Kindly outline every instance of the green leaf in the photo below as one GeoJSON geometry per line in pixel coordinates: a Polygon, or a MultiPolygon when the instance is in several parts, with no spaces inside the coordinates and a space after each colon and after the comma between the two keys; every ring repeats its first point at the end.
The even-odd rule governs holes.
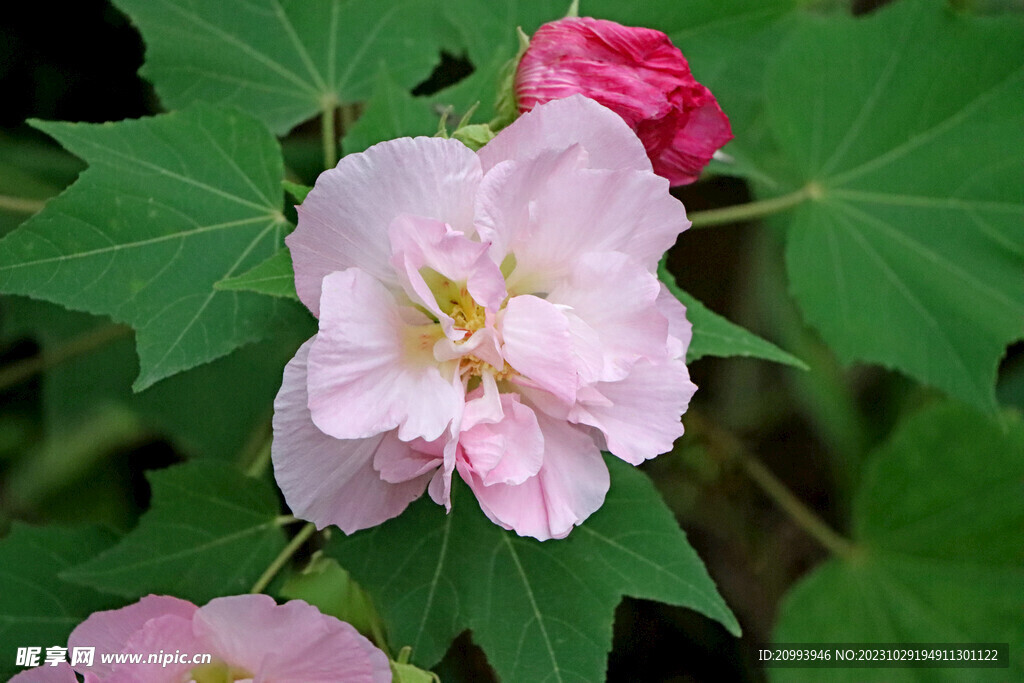
{"type": "Polygon", "coordinates": [[[308,194],[312,189],[312,187],[285,180],[286,181],[282,181],[282,185],[286,192],[296,200],[300,204],[303,202],[308,194]]]}
{"type": "MultiPolygon", "coordinates": [[[[864,482],[853,500],[853,534],[861,551],[850,560],[832,559],[794,587],[784,603],[774,639],[779,642],[1010,642],[1011,670],[970,670],[969,680],[1019,680],[1024,673],[1024,627],[1019,608],[1024,602],[1024,424],[1018,415],[1007,415],[999,421],[953,405],[938,405],[923,411],[904,423],[893,437],[870,457],[864,482]]],[[[953,669],[830,669],[829,681],[964,681],[964,671],[953,669]]],[[[821,681],[820,669],[776,669],[774,679],[782,681],[821,681]]]]}
{"type": "Polygon", "coordinates": [[[0,659],[0,678],[7,678],[20,671],[15,666],[15,646],[32,646],[43,647],[66,644],[69,633],[92,612],[119,607],[122,603],[118,599],[65,581],[57,576],[63,570],[103,550],[116,541],[116,534],[100,527],[83,527],[63,528],[54,526],[37,528],[16,524],[10,534],[0,542],[0,642],[4,643],[3,655],[0,659]]]}
{"type": "Polygon", "coordinates": [[[201,605],[217,596],[246,592],[285,545],[285,539],[278,520],[278,502],[274,491],[267,483],[244,475],[232,466],[210,461],[196,461],[149,474],[153,494],[151,508],[141,518],[138,525],[115,546],[91,560],[63,572],[64,579],[129,598],[137,598],[149,593],[173,594],[201,605]]]}
{"type": "Polygon", "coordinates": [[[136,395],[129,388],[138,366],[130,335],[115,336],[120,328],[91,315],[70,311],[48,303],[16,297],[4,297],[0,302],[3,338],[28,337],[37,340],[45,357],[66,359],[43,372],[42,391],[44,425],[48,440],[59,442],[70,430],[89,429],[88,422],[113,406],[131,409],[149,431],[167,436],[184,455],[225,459],[237,457],[261,424],[269,424],[273,399],[280,386],[282,368],[302,341],[315,333],[315,320],[296,304],[292,315],[278,317],[283,327],[267,340],[239,349],[228,356],[178,374],[136,395]],[[82,355],[68,356],[69,350],[81,349],[84,342],[100,342],[82,355]]]}
{"type": "Polygon", "coordinates": [[[428,76],[439,58],[440,48],[433,26],[433,10],[425,0],[402,0],[382,5],[372,0],[224,0],[217,2],[198,2],[194,0],[114,0],[139,28],[147,47],[146,62],[140,73],[153,83],[165,106],[175,109],[197,102],[233,105],[259,118],[279,136],[328,107],[366,99],[370,95],[374,75],[383,62],[401,87],[410,88],[428,76]]]}
{"type": "Polygon", "coordinates": [[[280,596],[287,599],[301,599],[315,606],[323,613],[337,618],[350,624],[367,637],[372,639],[383,630],[377,611],[367,594],[334,559],[317,555],[302,572],[291,576],[280,589],[280,596]]]}
{"type": "Polygon", "coordinates": [[[240,291],[250,291],[290,299],[297,301],[298,297],[295,290],[294,275],[290,254],[287,248],[282,248],[268,259],[242,274],[219,281],[214,286],[214,290],[240,291]]]}
{"type": "Polygon", "coordinates": [[[687,317],[693,326],[693,336],[687,351],[687,361],[692,362],[704,356],[715,356],[720,357],[743,356],[773,361],[807,370],[808,366],[801,360],[743,328],[712,312],[696,299],[679,288],[674,277],[662,260],[658,272],[659,278],[676,298],[683,303],[687,310],[687,317]]]}
{"type": "Polygon", "coordinates": [[[413,97],[408,89],[398,84],[389,72],[382,70],[378,71],[372,96],[369,100],[364,111],[356,123],[345,135],[342,145],[345,154],[360,152],[379,142],[405,136],[431,136],[437,131],[439,118],[438,114],[427,100],[413,97]]]}
{"type": "Polygon", "coordinates": [[[905,0],[861,20],[804,21],[770,65],[767,81],[767,106],[772,131],[787,156],[792,188],[809,197],[793,211],[786,256],[791,288],[806,317],[845,362],[860,360],[884,364],[983,409],[995,410],[994,385],[997,366],[1008,343],[1024,335],[1024,196],[1020,160],[1024,155],[1024,129],[1019,115],[1020,93],[1024,84],[1024,23],[1019,18],[979,19],[952,13],[936,1],[905,0]]]}
{"type": "Polygon", "coordinates": [[[38,210],[45,201],[58,193],[75,179],[82,166],[78,160],[52,145],[44,145],[34,140],[13,138],[0,133],[0,236],[9,232],[38,210]]]}
{"type": "Polygon", "coordinates": [[[134,387],[139,391],[168,375],[212,360],[259,338],[274,328],[274,301],[247,293],[213,291],[214,282],[244,271],[274,253],[288,225],[281,212],[283,172],[278,144],[261,124],[238,113],[203,107],[151,118],[97,125],[39,122],[35,124],[91,164],[74,185],[35,216],[0,242],[0,290],[52,301],[73,309],[109,315],[136,328],[141,370],[134,387]]]}
{"type": "Polygon", "coordinates": [[[633,468],[609,457],[612,484],[603,507],[564,540],[541,542],[516,536],[488,521],[465,486],[455,486],[452,515],[424,498],[398,518],[372,530],[333,539],[324,551],[337,558],[374,597],[395,644],[412,646],[414,661],[429,668],[441,659],[453,637],[468,627],[502,679],[517,681],[601,681],[611,640],[614,609],[624,594],[694,608],[739,634],[739,626],[716,590],[703,565],[648,479],[633,468]]]}

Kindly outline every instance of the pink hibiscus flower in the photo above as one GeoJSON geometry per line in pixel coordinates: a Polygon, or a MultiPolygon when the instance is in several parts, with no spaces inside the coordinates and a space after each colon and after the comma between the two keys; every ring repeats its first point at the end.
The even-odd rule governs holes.
{"type": "Polygon", "coordinates": [[[545,102],[579,93],[596,100],[619,114],[643,141],[656,173],[669,179],[672,185],[694,183],[715,152],[733,138],[728,119],[709,90],[695,79],[683,54],[662,32],[647,28],[627,27],[611,21],[571,17],[545,24],[536,31],[519,63],[515,77],[515,89],[519,110],[525,112],[545,102]]]}
{"type": "Polygon", "coordinates": [[[436,502],[449,507],[451,478],[455,471],[469,485],[487,516],[501,526],[542,540],[562,537],[601,506],[610,481],[601,448],[635,465],[668,450],[683,430],[679,419],[694,391],[683,358],[691,335],[684,308],[656,281],[656,262],[688,225],[682,205],[668,194],[668,181],[654,174],[641,142],[620,117],[592,100],[576,96],[541,106],[521,117],[476,154],[458,141],[435,138],[397,139],[343,158],[336,168],[323,173],[299,210],[298,228],[288,237],[299,297],[319,319],[319,331],[287,366],[275,406],[273,456],[276,477],[294,513],[322,527],[334,523],[348,534],[395,516],[427,489],[436,502]]]}
{"type": "MultiPolygon", "coordinates": [[[[151,595],[121,609],[94,613],[74,630],[69,637],[69,648],[95,648],[92,666],[75,665],[87,683],[177,683],[181,681],[235,681],[242,683],[387,683],[393,679],[387,657],[349,624],[323,613],[299,599],[280,605],[267,595],[246,595],[217,598],[201,608],[179,598],[151,595]],[[102,663],[100,654],[163,654],[180,653],[188,663],[102,663]],[[192,664],[191,657],[206,654],[213,655],[210,664],[192,664]]],[[[77,683],[73,668],[65,662],[57,667],[43,666],[20,673],[12,679],[12,683],[77,683]]]]}

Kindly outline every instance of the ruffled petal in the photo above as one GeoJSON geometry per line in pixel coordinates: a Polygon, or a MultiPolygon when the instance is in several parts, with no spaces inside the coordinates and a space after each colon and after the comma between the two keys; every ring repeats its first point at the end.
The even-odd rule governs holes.
{"type": "Polygon", "coordinates": [[[401,513],[410,503],[422,494],[429,478],[429,468],[398,483],[385,482],[374,466],[374,459],[380,450],[389,450],[397,460],[403,452],[411,461],[419,461],[410,446],[398,440],[393,432],[364,439],[340,440],[323,433],[313,424],[307,404],[307,359],[314,340],[309,340],[301,347],[285,369],[281,388],[275,400],[272,455],[276,479],[290,507],[297,516],[313,521],[319,529],[333,523],[347,533],[374,526],[401,513]]]}
{"type": "Polygon", "coordinates": [[[655,364],[642,360],[636,363],[629,375],[621,381],[598,383],[595,387],[608,402],[579,403],[570,416],[571,420],[597,428],[605,438],[608,450],[618,457],[634,465],[671,450],[673,443],[684,431],[680,418],[697,388],[690,380],[686,366],[680,359],[655,364]]]}
{"type": "MultiPolygon", "coordinates": [[[[170,614],[151,619],[129,639],[123,651],[130,653],[141,653],[145,655],[158,654],[162,651],[165,654],[179,652],[191,656],[202,653],[215,654],[210,652],[207,645],[194,633],[192,620],[197,611],[187,618],[170,614]]],[[[195,665],[191,663],[168,661],[165,665],[162,659],[160,663],[145,661],[137,664],[129,663],[113,664],[113,680],[135,683],[164,683],[171,681],[182,680],[184,674],[192,669],[195,665]]],[[[97,660],[100,651],[97,647],[97,660]]]]}
{"type": "Polygon", "coordinates": [[[544,462],[537,475],[518,485],[496,484],[488,486],[466,465],[460,465],[460,474],[473,491],[483,511],[493,522],[522,536],[528,536],[543,540],[562,538],[603,504],[610,482],[608,470],[597,447],[591,438],[576,427],[547,417],[541,413],[536,414],[544,439],[544,462]]]}
{"type": "Polygon", "coordinates": [[[602,359],[601,370],[594,376],[583,376],[586,381],[614,381],[624,378],[640,358],[657,361],[667,358],[668,321],[655,305],[661,288],[657,278],[628,256],[617,252],[587,254],[581,258],[569,278],[550,293],[547,300],[553,303],[571,307],[571,312],[593,331],[596,338],[578,331],[574,336],[580,355],[593,350],[595,342],[602,359]]]}
{"type": "Polygon", "coordinates": [[[435,219],[469,234],[473,232],[473,200],[481,175],[480,163],[473,152],[456,140],[420,137],[393,140],[373,146],[364,152],[343,157],[336,168],[323,172],[299,209],[298,227],[285,239],[291,251],[296,278],[296,289],[301,300],[316,315],[320,314],[321,282],[330,273],[357,266],[387,285],[398,287],[390,261],[389,226],[398,215],[407,214],[435,219]]]}
{"type": "Polygon", "coordinates": [[[55,666],[45,665],[23,671],[10,678],[8,683],[78,683],[75,672],[67,662],[63,662],[55,666]]]}
{"type": "Polygon", "coordinates": [[[284,683],[381,683],[391,680],[390,668],[386,656],[348,624],[322,613],[316,608],[299,599],[280,605],[267,595],[245,595],[214,599],[196,613],[194,624],[196,633],[210,649],[228,663],[253,673],[256,680],[277,681],[284,683]]]}
{"type": "MultiPolygon", "coordinates": [[[[78,647],[96,647],[96,652],[113,653],[124,652],[129,639],[150,620],[167,615],[190,619],[197,608],[193,603],[170,596],[148,595],[136,602],[119,609],[95,612],[73,630],[68,639],[69,650],[78,647]]],[[[102,663],[97,655],[90,670],[102,677],[111,674],[112,669],[110,665],[102,663]]]]}
{"type": "Polygon", "coordinates": [[[655,172],[667,178],[673,186],[691,183],[698,179],[702,170],[711,160],[715,152],[733,138],[730,122],[715,99],[707,89],[700,85],[696,87],[701,91],[703,103],[696,110],[689,113],[685,124],[676,131],[671,143],[652,158],[655,172]]]}
{"type": "Polygon", "coordinates": [[[544,104],[521,116],[481,149],[478,154],[485,172],[505,160],[528,160],[550,150],[561,150],[578,143],[587,152],[590,168],[609,169],[630,169],[640,171],[650,171],[652,167],[642,144],[621,117],[595,101],[581,95],[575,95],[544,104]]]}
{"type": "Polygon", "coordinates": [[[403,441],[421,438],[429,441],[438,438],[462,409],[462,396],[449,378],[443,377],[432,349],[441,330],[419,313],[424,325],[409,325],[407,318],[412,309],[400,310],[390,292],[379,282],[363,271],[354,268],[329,275],[324,281],[319,332],[309,351],[308,374],[309,406],[313,421],[320,430],[339,439],[363,439],[397,428],[403,441]]]}
{"type": "Polygon", "coordinates": [[[692,339],[692,325],[686,315],[686,308],[662,283],[656,304],[660,312],[668,321],[668,328],[670,351],[670,358],[684,358],[692,339]]]}
{"type": "Polygon", "coordinates": [[[510,366],[538,387],[544,389],[570,405],[575,399],[578,380],[574,362],[571,337],[568,320],[556,306],[540,298],[527,295],[512,298],[507,304],[501,326],[501,333],[504,341],[503,354],[510,366]]]}
{"type": "Polygon", "coordinates": [[[507,288],[512,294],[546,292],[567,276],[582,256],[594,252],[618,251],[633,257],[648,271],[654,272],[659,259],[690,224],[682,204],[668,193],[668,181],[650,172],[578,168],[571,149],[560,156],[542,156],[532,160],[502,164],[486,175],[481,185],[478,200],[478,228],[482,237],[494,243],[491,254],[495,261],[504,260],[506,251],[515,255],[515,270],[507,277],[507,288]]]}
{"type": "Polygon", "coordinates": [[[435,220],[404,215],[399,217],[391,224],[390,235],[393,252],[392,262],[399,274],[403,285],[412,290],[409,294],[436,315],[451,320],[443,310],[449,310],[462,299],[459,289],[464,286],[469,294],[477,304],[496,311],[506,296],[504,279],[498,267],[487,255],[489,245],[469,238],[445,224],[435,220]],[[444,278],[442,282],[434,283],[438,291],[431,290],[422,273],[424,268],[428,268],[444,278]],[[456,295],[453,300],[439,301],[437,296],[456,295]]]}
{"type": "MultiPolygon", "coordinates": [[[[521,403],[518,394],[500,394],[501,413],[496,416],[489,412],[486,419],[476,420],[471,424],[468,415],[459,438],[462,459],[485,486],[499,483],[503,484],[518,485],[537,474],[544,460],[544,439],[533,411],[521,403]]],[[[484,395],[467,404],[467,415],[475,403],[488,401],[489,397],[484,395]]]]}

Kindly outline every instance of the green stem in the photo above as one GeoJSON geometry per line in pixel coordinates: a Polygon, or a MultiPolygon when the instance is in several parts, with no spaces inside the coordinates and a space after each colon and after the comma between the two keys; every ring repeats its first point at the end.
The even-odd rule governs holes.
{"type": "Polygon", "coordinates": [[[261,593],[291,558],[316,530],[314,523],[307,523],[296,535],[271,563],[250,589],[250,593],[261,593]]]}
{"type": "Polygon", "coordinates": [[[700,228],[745,221],[781,212],[799,204],[809,199],[821,197],[821,189],[815,185],[809,185],[791,193],[770,199],[732,206],[695,212],[688,215],[693,228],[700,228]]]}
{"type": "Polygon", "coordinates": [[[121,325],[103,325],[73,338],[66,343],[49,350],[45,350],[37,355],[17,361],[0,370],[0,392],[22,382],[37,374],[78,356],[88,353],[130,333],[131,328],[121,325]]]}
{"type": "Polygon", "coordinates": [[[834,555],[849,560],[858,555],[858,548],[854,543],[831,528],[812,510],[802,502],[769,470],[754,456],[748,452],[739,439],[693,410],[688,410],[685,421],[714,449],[739,463],[747,474],[762,490],[771,499],[790,516],[793,521],[834,555]]]}
{"type": "Polygon", "coordinates": [[[347,134],[355,124],[359,114],[358,105],[354,103],[351,104],[343,105],[340,110],[343,134],[347,134]]]}
{"type": "Polygon", "coordinates": [[[246,474],[251,477],[257,477],[261,476],[271,462],[272,444],[272,437],[267,439],[256,455],[247,469],[246,474]]]}
{"type": "Polygon", "coordinates": [[[39,212],[45,205],[45,201],[34,199],[0,195],[0,210],[5,210],[15,212],[33,214],[39,212]]]}
{"type": "Polygon", "coordinates": [[[324,164],[325,169],[335,168],[338,160],[338,148],[335,124],[336,111],[337,109],[335,105],[331,104],[323,109],[321,122],[324,164]]]}
{"type": "Polygon", "coordinates": [[[834,530],[791,492],[778,478],[759,461],[743,453],[738,460],[750,478],[803,529],[834,555],[848,560],[856,554],[856,547],[851,541],[834,530]]]}

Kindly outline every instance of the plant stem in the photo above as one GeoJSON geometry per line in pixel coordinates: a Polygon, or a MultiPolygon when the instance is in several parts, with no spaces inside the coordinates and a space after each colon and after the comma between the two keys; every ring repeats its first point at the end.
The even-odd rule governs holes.
{"type": "Polygon", "coordinates": [[[337,108],[333,103],[324,107],[321,120],[324,166],[325,169],[335,168],[338,160],[338,144],[335,123],[337,108]]]}
{"type": "Polygon", "coordinates": [[[854,543],[834,530],[813,511],[801,501],[769,470],[754,456],[750,454],[737,437],[719,427],[691,409],[687,413],[686,421],[710,445],[728,457],[737,461],[748,475],[762,490],[771,499],[790,516],[793,521],[834,555],[849,560],[858,555],[858,548],[854,543]]]}
{"type": "Polygon", "coordinates": [[[17,361],[0,370],[0,392],[28,379],[37,373],[42,372],[73,358],[88,353],[131,332],[131,328],[121,325],[103,325],[73,338],[67,342],[50,350],[45,350],[34,356],[17,361]]]}
{"type": "Polygon", "coordinates": [[[813,537],[824,547],[836,556],[849,559],[855,555],[856,547],[851,541],[834,530],[791,492],[778,478],[759,461],[745,453],[738,460],[750,478],[803,529],[813,537]]]}
{"type": "Polygon", "coordinates": [[[250,593],[260,593],[264,590],[283,567],[316,530],[314,523],[307,523],[296,535],[272,562],[252,586],[250,593]]]}
{"type": "Polygon", "coordinates": [[[798,190],[775,198],[715,209],[695,212],[688,215],[694,229],[744,221],[778,213],[797,205],[809,199],[821,197],[821,187],[812,184],[798,190]]]}
{"type": "Polygon", "coordinates": [[[45,201],[34,199],[0,195],[0,209],[15,212],[34,214],[41,210],[45,205],[45,201]]]}
{"type": "Polygon", "coordinates": [[[264,472],[266,468],[271,462],[272,437],[267,439],[256,455],[247,469],[246,474],[251,477],[259,477],[264,472]]]}

